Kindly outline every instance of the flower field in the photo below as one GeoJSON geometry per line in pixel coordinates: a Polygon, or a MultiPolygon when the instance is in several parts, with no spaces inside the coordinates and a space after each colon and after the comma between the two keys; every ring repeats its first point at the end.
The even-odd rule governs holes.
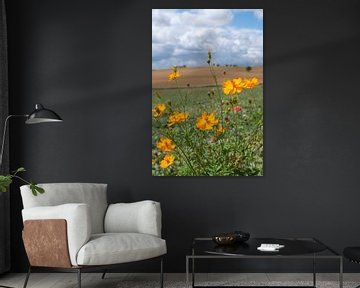
{"type": "Polygon", "coordinates": [[[262,85],[257,77],[245,77],[227,78],[225,71],[221,83],[215,73],[210,53],[209,52],[208,67],[208,72],[213,81],[212,86],[200,87],[193,87],[190,79],[185,87],[178,85],[183,73],[181,68],[174,68],[172,72],[167,75],[167,81],[172,84],[172,88],[160,89],[152,89],[152,175],[157,176],[263,176],[263,89],[262,85]]]}

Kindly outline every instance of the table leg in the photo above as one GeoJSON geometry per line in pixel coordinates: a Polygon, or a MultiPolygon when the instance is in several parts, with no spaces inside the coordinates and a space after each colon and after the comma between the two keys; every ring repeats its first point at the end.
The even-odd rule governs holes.
{"type": "Polygon", "coordinates": [[[313,260],[313,286],[316,287],[316,257],[314,253],[313,260]]]}
{"type": "Polygon", "coordinates": [[[186,255],[186,288],[189,288],[189,259],[186,255]]]}
{"type": "Polygon", "coordinates": [[[195,286],[195,258],[192,258],[192,287],[194,288],[195,286]]]}
{"type": "Polygon", "coordinates": [[[343,257],[340,257],[340,269],[339,273],[340,271],[339,276],[339,287],[342,288],[343,288],[343,257]]]}
{"type": "Polygon", "coordinates": [[[192,252],[192,257],[193,255],[192,260],[192,287],[194,288],[195,286],[195,256],[194,258],[195,252],[193,247],[192,252]]]}

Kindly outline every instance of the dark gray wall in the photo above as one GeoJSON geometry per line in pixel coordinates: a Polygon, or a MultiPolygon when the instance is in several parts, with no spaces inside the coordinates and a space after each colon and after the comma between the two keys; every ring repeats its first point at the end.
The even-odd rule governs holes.
{"type": "MultiPolygon", "coordinates": [[[[0,1],[0,122],[0,127],[1,135],[3,135],[5,120],[8,114],[8,76],[7,38],[6,17],[4,1],[0,1]]],[[[10,266],[10,200],[9,193],[0,193],[0,269],[0,274],[9,270],[10,266]]],[[[2,163],[0,163],[0,174],[8,173],[9,165],[9,158],[8,141],[6,141],[6,145],[4,148],[4,154],[2,159],[2,163]]]]}
{"type": "MultiPolygon", "coordinates": [[[[167,240],[169,251],[165,271],[179,272],[185,269],[185,255],[193,237],[211,235],[220,231],[243,229],[257,236],[300,237],[315,236],[339,250],[348,245],[360,245],[359,174],[360,112],[359,74],[360,58],[360,2],[356,0],[272,1],[151,1],[52,0],[8,1],[11,112],[22,113],[32,110],[32,105],[39,102],[56,110],[66,121],[60,125],[38,125],[25,128],[21,121],[13,121],[11,131],[11,162],[13,169],[23,164],[30,172],[26,175],[40,182],[104,182],[109,184],[109,202],[153,199],[161,202],[163,211],[163,235],[167,240]],[[186,8],[264,8],[265,108],[265,176],[257,178],[249,177],[211,177],[153,178],[151,172],[151,9],[161,7],[186,8]]],[[[21,240],[21,200],[15,184],[12,193],[12,271],[24,271],[26,260],[21,240]]],[[[158,268],[152,264],[132,265],[123,268],[132,271],[149,271],[158,268]]],[[[270,266],[259,262],[248,265],[280,271],[286,264],[270,266]]],[[[230,268],[230,263],[217,268],[225,270],[230,268]]],[[[358,269],[349,265],[346,269],[358,269]]]]}

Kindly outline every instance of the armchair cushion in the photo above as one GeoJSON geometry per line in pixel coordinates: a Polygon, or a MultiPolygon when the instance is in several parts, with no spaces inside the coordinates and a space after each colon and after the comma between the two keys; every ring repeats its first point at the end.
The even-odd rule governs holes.
{"type": "Polygon", "coordinates": [[[53,206],[70,203],[83,203],[89,206],[93,233],[104,233],[104,218],[107,207],[107,184],[87,183],[48,183],[46,184],[39,184],[40,187],[44,188],[45,193],[36,197],[32,195],[29,185],[20,186],[24,209],[35,207],[46,206],[53,206]]]}
{"type": "Polygon", "coordinates": [[[77,265],[104,265],[122,263],[143,260],[159,256],[166,254],[166,241],[158,237],[145,234],[135,233],[106,233],[102,234],[93,234],[90,239],[80,250],[77,257],[77,265]]]}
{"type": "Polygon", "coordinates": [[[77,265],[76,256],[80,248],[90,239],[91,231],[91,219],[88,205],[84,204],[63,204],[65,205],[51,206],[47,206],[28,208],[22,210],[23,221],[29,220],[50,219],[65,219],[67,224],[67,235],[69,252],[70,256],[71,264],[75,266],[77,265]]]}
{"type": "Polygon", "coordinates": [[[148,234],[161,237],[161,212],[160,203],[153,201],[147,200],[138,202],[114,204],[109,205],[108,209],[105,216],[104,228],[106,233],[139,233],[148,234]]]}

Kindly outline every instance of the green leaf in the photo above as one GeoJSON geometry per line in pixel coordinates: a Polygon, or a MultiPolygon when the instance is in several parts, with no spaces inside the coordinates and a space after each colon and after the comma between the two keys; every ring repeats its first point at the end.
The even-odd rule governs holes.
{"type": "Polygon", "coordinates": [[[13,176],[14,175],[18,175],[16,174],[20,172],[24,172],[27,170],[23,167],[20,167],[16,170],[11,172],[13,176]]]}
{"type": "Polygon", "coordinates": [[[15,173],[21,172],[25,172],[27,170],[23,167],[19,167],[16,171],[15,173]]]}
{"type": "Polygon", "coordinates": [[[42,187],[36,186],[35,185],[35,189],[36,189],[38,193],[43,194],[45,191],[42,187]]]}
{"type": "Polygon", "coordinates": [[[37,192],[35,188],[35,184],[31,183],[30,186],[30,188],[32,192],[33,196],[37,196],[37,192]]]}
{"type": "Polygon", "coordinates": [[[37,196],[37,192],[35,188],[35,184],[30,184],[30,188],[32,192],[33,196],[37,196]]]}
{"type": "Polygon", "coordinates": [[[37,184],[36,183],[31,181],[30,186],[30,190],[31,188],[32,193],[34,196],[38,196],[38,194],[42,194],[46,191],[41,187],[37,186],[37,184]]]}
{"type": "Polygon", "coordinates": [[[1,175],[0,176],[0,192],[6,192],[8,188],[12,182],[12,176],[10,175],[5,175],[7,176],[1,175]]]}

